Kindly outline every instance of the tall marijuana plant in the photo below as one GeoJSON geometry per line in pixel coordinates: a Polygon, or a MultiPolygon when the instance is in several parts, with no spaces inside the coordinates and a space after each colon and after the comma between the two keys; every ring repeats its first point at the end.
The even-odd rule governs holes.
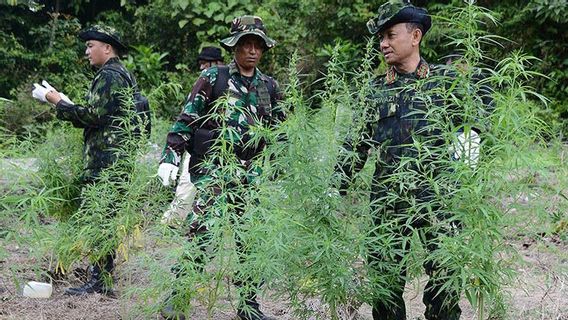
{"type": "MultiPolygon", "coordinates": [[[[390,193],[370,203],[369,192],[376,183],[371,176],[377,159],[374,151],[359,175],[346,177],[339,168],[354,166],[360,155],[343,147],[347,141],[355,146],[370,142],[361,138],[361,132],[373,118],[372,84],[377,78],[373,65],[376,44],[371,39],[358,71],[345,70],[337,47],[323,81],[323,90],[310,99],[303,96],[297,57],[291,58],[285,98],[280,107],[288,111],[288,119],[274,128],[262,127],[251,128],[255,137],[248,144],[267,142],[267,148],[251,165],[252,171],[245,170],[234,154],[238,137],[228,126],[221,126],[211,159],[203,165],[210,170],[207,179],[196,182],[204,211],[187,222],[199,221],[207,227],[207,237],[193,233],[186,240],[182,231],[160,230],[165,249],[142,259],[151,271],[149,286],[134,291],[146,301],[155,302],[140,310],[144,313],[157,312],[165,298],[188,316],[192,313],[192,301],[206,306],[210,319],[221,304],[221,298],[235,283],[241,293],[250,292],[261,284],[273,295],[288,299],[296,318],[341,319],[354,317],[360,305],[377,299],[392,300],[393,275],[406,268],[408,281],[421,277],[423,264],[436,263],[448,272],[431,276],[445,283],[445,290],[463,292],[481,320],[488,309],[495,314],[504,312],[503,286],[512,276],[503,231],[509,220],[503,198],[524,188],[523,181],[511,179],[531,146],[542,142],[542,132],[547,129],[530,108],[529,95],[540,97],[526,84],[530,77],[539,76],[528,69],[531,58],[515,53],[490,67],[484,49],[489,44],[495,44],[500,39],[484,33],[482,22],[494,20],[490,12],[468,1],[453,10],[444,22],[454,33],[448,34],[448,41],[458,54],[439,74],[411,85],[419,100],[427,106],[424,112],[415,112],[412,117],[428,120],[428,125],[414,136],[412,156],[405,156],[387,180],[401,190],[423,187],[434,190],[429,203],[416,203],[408,208],[408,215],[400,220],[373,225],[378,209],[390,203],[413,200],[404,198],[404,192],[390,193]],[[457,137],[461,131],[471,135],[472,130],[480,131],[480,153],[475,164],[457,137]],[[403,255],[401,264],[384,263],[378,272],[366,264],[372,249],[386,256],[403,255]],[[436,234],[436,249],[427,255],[420,241],[425,232],[436,234]],[[420,233],[411,226],[415,220],[429,220],[431,224],[420,233]],[[402,243],[411,247],[407,252],[396,249],[402,243]],[[410,233],[400,233],[400,224],[409,227],[410,233]],[[436,132],[435,141],[431,140],[424,132],[436,132]],[[322,307],[313,307],[313,299],[320,300],[322,307]],[[440,173],[431,176],[426,167],[440,173]],[[255,288],[243,287],[243,279],[255,288]],[[429,207],[441,208],[435,214],[429,207]]],[[[221,123],[228,104],[219,103],[211,116],[221,123]]]]}
{"type": "Polygon", "coordinates": [[[373,204],[368,202],[369,185],[375,184],[368,175],[376,164],[372,155],[360,177],[342,177],[336,169],[356,162],[357,153],[341,148],[347,139],[354,145],[370,142],[359,139],[361,131],[372,118],[372,105],[367,100],[373,89],[370,84],[375,77],[371,65],[375,54],[370,43],[360,69],[353,74],[341,69],[341,61],[332,58],[324,82],[324,90],[310,101],[301,96],[297,76],[292,73],[285,103],[294,107],[294,112],[281,128],[286,139],[267,148],[266,158],[271,160],[258,187],[257,202],[249,201],[255,222],[249,232],[257,244],[247,258],[262,271],[267,282],[276,292],[289,299],[298,317],[337,318],[346,317],[363,302],[391,298],[392,280],[386,274],[400,274],[400,268],[408,268],[407,279],[411,280],[421,275],[422,265],[432,263],[442,266],[447,272],[432,275],[434,281],[443,281],[445,290],[463,292],[481,320],[487,308],[494,313],[501,313],[505,307],[502,286],[514,275],[504,254],[508,251],[503,232],[509,220],[502,201],[506,195],[523,189],[522,181],[515,183],[510,179],[531,145],[542,143],[542,134],[547,128],[528,107],[530,95],[545,101],[527,85],[527,80],[537,75],[527,67],[531,58],[517,53],[503,59],[493,68],[486,65],[491,59],[485,56],[484,48],[498,43],[499,38],[485,33],[482,23],[494,21],[490,12],[469,1],[453,9],[444,25],[455,33],[448,34],[449,43],[459,55],[437,75],[418,82],[405,89],[415,90],[420,101],[426,105],[425,112],[416,111],[411,117],[428,120],[428,125],[414,136],[411,156],[403,157],[387,180],[399,190],[426,188],[435,191],[428,203],[416,203],[407,210],[408,215],[399,221],[386,222],[373,228],[370,223],[382,206],[402,201],[413,204],[412,199],[404,196],[405,192],[388,193],[373,204]],[[365,266],[370,248],[380,251],[384,256],[403,255],[402,265],[386,264],[380,267],[384,274],[365,266]],[[480,132],[481,143],[479,157],[469,154],[457,137],[460,132],[470,135],[473,129],[480,132]],[[426,256],[420,249],[424,233],[437,234],[435,250],[426,256]],[[315,310],[310,306],[310,298],[319,298],[327,307],[327,311],[315,310]],[[412,227],[414,221],[428,220],[431,224],[420,232],[412,227]],[[401,234],[398,224],[409,228],[411,232],[401,234]],[[414,250],[398,252],[401,243],[414,250]],[[307,101],[320,103],[316,108],[307,101]],[[438,133],[431,138],[425,132],[438,133]],[[342,180],[346,186],[338,191],[342,180]],[[440,208],[435,214],[430,208],[440,208]],[[432,176],[432,170],[440,173],[432,176]]]}

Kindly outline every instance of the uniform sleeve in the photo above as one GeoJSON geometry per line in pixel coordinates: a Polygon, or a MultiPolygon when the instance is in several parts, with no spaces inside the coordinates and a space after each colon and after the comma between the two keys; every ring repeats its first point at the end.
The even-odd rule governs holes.
{"type": "Polygon", "coordinates": [[[192,90],[184,104],[183,110],[174,123],[167,135],[166,144],[163,150],[160,163],[168,163],[178,166],[183,153],[190,145],[194,133],[199,125],[199,119],[203,114],[206,106],[210,104],[212,90],[216,76],[209,71],[204,71],[194,85],[192,90]]]}
{"type": "Polygon", "coordinates": [[[87,97],[87,102],[85,106],[76,104],[69,104],[62,100],[56,105],[56,115],[58,119],[72,122],[75,127],[92,128],[107,126],[111,123],[114,117],[120,115],[120,97],[122,90],[128,86],[128,82],[115,72],[103,70],[94,79],[89,93],[87,97]]]}

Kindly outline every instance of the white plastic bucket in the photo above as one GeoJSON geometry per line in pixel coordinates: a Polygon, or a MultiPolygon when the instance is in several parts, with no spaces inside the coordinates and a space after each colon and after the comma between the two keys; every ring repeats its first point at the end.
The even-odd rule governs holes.
{"type": "Polygon", "coordinates": [[[33,298],[48,298],[51,296],[53,289],[51,284],[47,283],[31,281],[24,285],[23,292],[23,296],[33,298]]]}

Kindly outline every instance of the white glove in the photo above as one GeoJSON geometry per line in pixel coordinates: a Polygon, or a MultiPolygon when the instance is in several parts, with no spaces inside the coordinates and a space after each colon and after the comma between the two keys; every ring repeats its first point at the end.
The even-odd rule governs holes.
{"type": "Polygon", "coordinates": [[[186,151],[184,154],[184,159],[182,163],[182,170],[177,187],[176,188],[175,197],[171,203],[169,208],[163,215],[161,221],[162,223],[175,226],[177,222],[181,222],[185,221],[189,213],[193,212],[194,216],[193,219],[197,218],[196,217],[193,211],[193,205],[197,192],[195,185],[191,182],[189,170],[190,156],[186,151]]]}
{"type": "Polygon", "coordinates": [[[46,95],[49,91],[52,91],[37,83],[35,83],[33,84],[34,88],[32,91],[32,97],[40,101],[41,102],[47,102],[46,95]]]}
{"type": "Polygon", "coordinates": [[[455,145],[453,149],[453,158],[458,160],[463,158],[464,162],[472,168],[476,167],[479,159],[480,145],[480,137],[475,131],[471,130],[467,132],[461,132],[457,134],[457,140],[455,145]]]}
{"type": "Polygon", "coordinates": [[[161,180],[162,184],[165,186],[169,186],[171,181],[172,183],[176,181],[179,168],[176,166],[172,164],[166,163],[161,163],[158,169],[158,175],[161,180]]]}
{"type": "Polygon", "coordinates": [[[64,93],[60,92],[59,92],[53,87],[45,80],[43,80],[42,83],[42,85],[50,91],[54,91],[59,93],[61,98],[61,99],[70,104],[74,104],[64,93]]]}
{"type": "Polygon", "coordinates": [[[42,85],[50,91],[57,91],[56,89],[49,84],[46,80],[42,80],[42,85]]]}

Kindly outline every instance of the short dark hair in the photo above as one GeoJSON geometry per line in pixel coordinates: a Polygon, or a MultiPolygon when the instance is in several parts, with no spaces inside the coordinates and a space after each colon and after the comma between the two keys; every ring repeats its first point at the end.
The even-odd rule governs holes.
{"type": "Polygon", "coordinates": [[[421,43],[424,35],[424,27],[422,24],[414,22],[407,22],[406,24],[406,28],[409,33],[413,32],[415,29],[419,29],[421,32],[422,36],[419,43],[421,43]]]}
{"type": "Polygon", "coordinates": [[[423,35],[424,33],[424,28],[422,25],[422,24],[414,22],[407,22],[406,25],[407,31],[410,32],[411,32],[416,29],[420,29],[423,35]]]}

